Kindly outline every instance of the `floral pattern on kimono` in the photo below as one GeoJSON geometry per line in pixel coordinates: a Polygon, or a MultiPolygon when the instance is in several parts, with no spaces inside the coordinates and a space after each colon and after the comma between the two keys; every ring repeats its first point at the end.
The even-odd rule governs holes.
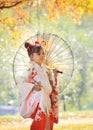
{"type": "Polygon", "coordinates": [[[57,81],[52,81],[54,82],[52,88],[51,86],[48,75],[47,74],[47,70],[45,66],[43,64],[41,68],[38,64],[37,65],[34,61],[33,63],[30,67],[20,79],[19,90],[19,110],[22,117],[27,118],[32,118],[33,120],[33,122],[31,126],[31,130],[37,130],[38,125],[43,124],[38,129],[39,130],[45,130],[45,128],[51,130],[52,130],[53,126],[53,123],[57,123],[58,121],[58,93],[56,89],[57,87],[57,81]],[[34,90],[34,85],[36,82],[40,82],[43,87],[42,86],[41,91],[38,91],[34,90]],[[50,125],[48,126],[45,125],[48,124],[50,123],[50,125]],[[49,121],[48,122],[48,123],[45,122],[49,121]]]}
{"type": "MultiPolygon", "coordinates": [[[[57,123],[58,123],[58,86],[57,79],[54,79],[54,77],[52,77],[52,91],[50,95],[51,103],[52,112],[54,117],[54,122],[57,123]]],[[[51,76],[49,75],[51,75],[49,71],[48,70],[47,74],[49,78],[49,79],[51,83],[51,76]]]]}

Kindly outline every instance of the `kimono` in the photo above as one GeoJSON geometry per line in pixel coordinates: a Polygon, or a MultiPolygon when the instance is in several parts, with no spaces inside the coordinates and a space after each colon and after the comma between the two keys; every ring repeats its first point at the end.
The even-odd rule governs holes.
{"type": "Polygon", "coordinates": [[[31,125],[30,130],[53,130],[53,125],[54,123],[58,123],[58,96],[57,85],[57,81],[53,76],[53,75],[51,76],[49,71],[43,63],[42,66],[39,66],[37,63],[33,62],[32,61],[30,68],[22,75],[20,79],[19,90],[19,111],[20,113],[23,118],[32,118],[33,120],[33,121],[31,125]],[[37,82],[39,82],[42,86],[40,91],[36,91],[34,88],[34,84],[37,82]]]}

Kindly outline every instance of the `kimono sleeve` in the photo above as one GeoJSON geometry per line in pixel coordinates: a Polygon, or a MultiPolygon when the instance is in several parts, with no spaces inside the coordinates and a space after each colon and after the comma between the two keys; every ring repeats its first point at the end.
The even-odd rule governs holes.
{"type": "Polygon", "coordinates": [[[29,69],[24,73],[23,74],[20,78],[19,89],[19,103],[22,103],[33,89],[34,86],[33,81],[32,72],[32,68],[29,69]]]}

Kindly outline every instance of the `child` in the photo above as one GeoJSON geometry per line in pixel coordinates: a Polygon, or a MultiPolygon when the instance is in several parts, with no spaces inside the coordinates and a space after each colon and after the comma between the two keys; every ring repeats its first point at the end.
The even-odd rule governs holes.
{"type": "Polygon", "coordinates": [[[30,67],[20,79],[19,94],[19,101],[20,103],[19,108],[21,116],[25,118],[32,118],[33,120],[32,124],[31,125],[30,130],[53,130],[53,124],[58,122],[58,93],[56,89],[57,89],[57,69],[53,70],[53,73],[51,77],[49,69],[47,69],[46,65],[43,64],[44,60],[44,53],[43,49],[38,41],[36,41],[34,45],[33,45],[29,43],[25,43],[25,48],[26,46],[29,57],[31,60],[31,65],[30,67]]]}

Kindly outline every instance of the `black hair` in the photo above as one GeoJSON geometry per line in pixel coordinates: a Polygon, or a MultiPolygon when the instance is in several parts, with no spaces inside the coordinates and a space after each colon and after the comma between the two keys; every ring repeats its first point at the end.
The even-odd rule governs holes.
{"type": "Polygon", "coordinates": [[[35,53],[39,53],[42,48],[41,46],[33,45],[29,44],[31,43],[25,42],[25,47],[27,50],[29,56],[29,58],[31,54],[35,53]]]}

